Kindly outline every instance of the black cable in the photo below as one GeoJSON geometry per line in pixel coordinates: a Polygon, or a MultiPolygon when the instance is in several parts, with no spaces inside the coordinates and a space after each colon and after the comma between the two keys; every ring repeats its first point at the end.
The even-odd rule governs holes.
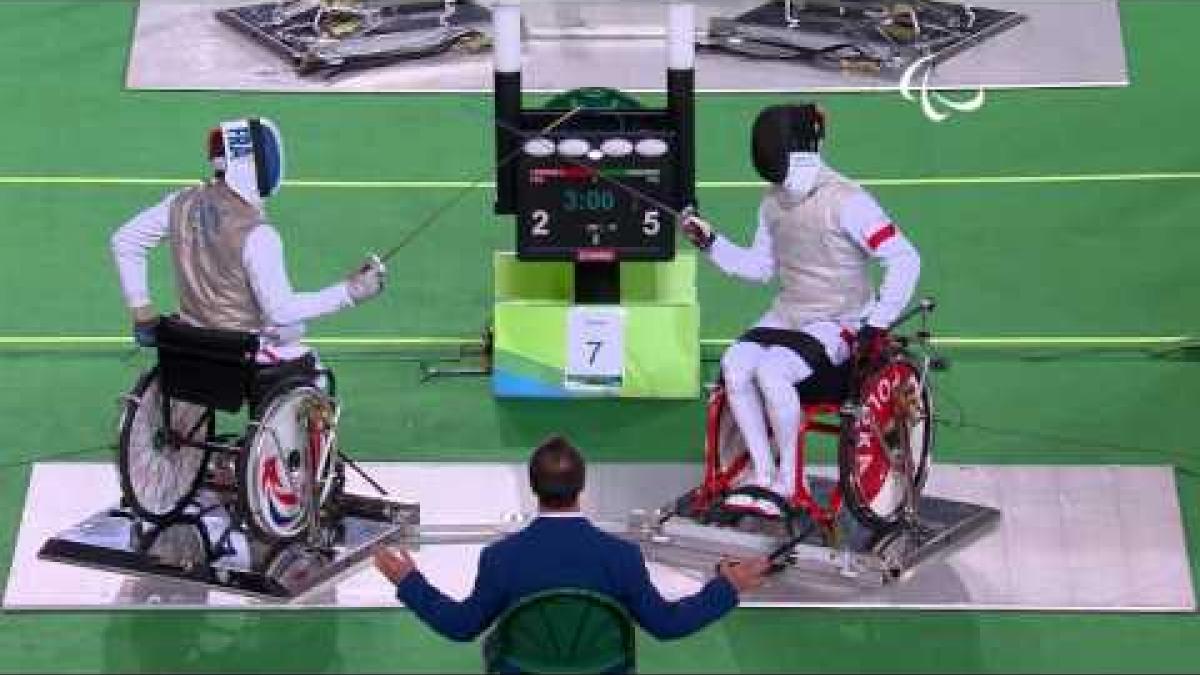
{"type": "MultiPolygon", "coordinates": [[[[1156,455],[1168,457],[1178,462],[1183,462],[1188,458],[1177,452],[1166,450],[1113,443],[1073,437],[1050,433],[964,422],[957,424],[947,422],[939,418],[937,422],[945,426],[979,431],[990,434],[1022,438],[1050,443],[1062,448],[1073,446],[1082,450],[1104,450],[1132,454],[1156,455]]],[[[1196,470],[1180,468],[1182,472],[1194,476],[1199,475],[1196,470]]]]}
{"type": "MultiPolygon", "coordinates": [[[[591,176],[601,181],[617,187],[639,199],[648,203],[660,209],[677,218],[682,218],[688,209],[676,209],[666,204],[644,192],[623,182],[597,171],[592,166],[570,158],[560,156],[559,161],[563,164],[588,170],[591,176]]],[[[528,132],[518,129],[496,118],[495,124],[504,130],[526,141],[538,137],[543,131],[528,132]]],[[[517,148],[518,152],[524,148],[517,148]]],[[[577,107],[575,111],[582,109],[577,107]]]]}
{"type": "Polygon", "coordinates": [[[971,430],[990,434],[1034,440],[1054,445],[1061,449],[1073,447],[1082,450],[1104,450],[1130,454],[1163,456],[1173,460],[1179,472],[1190,477],[1200,477],[1200,470],[1187,467],[1188,458],[1180,453],[1167,450],[1120,444],[1023,429],[996,426],[967,421],[965,408],[951,392],[943,386],[938,386],[939,402],[947,401],[957,408],[957,420],[951,420],[935,414],[935,422],[944,427],[971,430]]]}
{"type": "MultiPolygon", "coordinates": [[[[386,262],[406,246],[418,235],[440,219],[443,214],[458,203],[496,171],[514,159],[522,152],[523,148],[519,147],[500,159],[496,167],[490,166],[451,197],[436,208],[403,237],[399,242],[380,257],[382,261],[386,262]]],[[[534,133],[542,134],[554,129],[584,108],[577,106],[551,121],[548,125],[534,133]]],[[[500,122],[496,120],[497,124],[505,127],[500,122]]]]}
{"type": "MultiPolygon", "coordinates": [[[[946,385],[939,383],[934,390],[939,409],[943,400],[953,406],[957,413],[957,425],[961,426],[966,423],[966,411],[965,407],[946,385]]],[[[942,423],[941,419],[937,418],[938,423],[942,423]]]]}

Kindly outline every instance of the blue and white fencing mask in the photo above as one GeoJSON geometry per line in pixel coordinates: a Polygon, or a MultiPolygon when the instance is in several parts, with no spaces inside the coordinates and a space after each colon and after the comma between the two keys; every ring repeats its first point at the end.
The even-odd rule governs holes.
{"type": "Polygon", "coordinates": [[[245,118],[222,122],[219,129],[210,138],[210,157],[216,170],[223,173],[225,183],[247,202],[258,205],[266,198],[277,193],[284,177],[284,158],[282,136],[276,125],[268,118],[245,118]]]}

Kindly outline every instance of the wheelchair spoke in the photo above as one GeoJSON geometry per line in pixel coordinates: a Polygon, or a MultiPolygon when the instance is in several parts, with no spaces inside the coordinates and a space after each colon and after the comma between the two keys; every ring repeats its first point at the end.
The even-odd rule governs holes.
{"type": "MultiPolygon", "coordinates": [[[[151,378],[145,382],[140,396],[130,397],[131,412],[125,418],[119,467],[127,499],[141,515],[157,519],[170,517],[186,506],[204,468],[205,450],[181,443],[173,447],[169,441],[171,435],[163,427],[161,398],[157,378],[151,378]]],[[[202,439],[206,418],[205,409],[191,404],[172,402],[169,415],[171,426],[177,439],[182,441],[202,439]]]]}

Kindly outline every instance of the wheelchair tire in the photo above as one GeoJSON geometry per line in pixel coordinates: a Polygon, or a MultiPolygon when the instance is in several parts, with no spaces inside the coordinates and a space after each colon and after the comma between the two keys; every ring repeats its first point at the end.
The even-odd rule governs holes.
{"type": "MultiPolygon", "coordinates": [[[[188,446],[172,449],[167,446],[162,427],[161,397],[157,369],[151,369],[140,378],[125,403],[120,422],[117,465],[124,505],[132,509],[137,516],[158,524],[175,520],[189,504],[205,473],[208,457],[207,450],[188,446]]],[[[202,406],[174,400],[171,413],[171,427],[182,435],[190,432],[193,439],[203,440],[208,430],[206,424],[200,424],[206,411],[202,406]]]]}
{"type": "MultiPolygon", "coordinates": [[[[310,437],[310,413],[316,405],[332,409],[333,402],[325,393],[305,379],[283,381],[265,397],[261,412],[251,424],[243,451],[239,456],[237,470],[237,485],[239,512],[251,534],[263,541],[279,543],[296,540],[305,534],[312,505],[306,492],[308,467],[316,461],[318,453],[312,446],[313,441],[310,437]]],[[[328,456],[320,478],[327,486],[331,485],[335,457],[328,456]]],[[[322,502],[331,491],[324,489],[322,502]]]]}
{"type": "Polygon", "coordinates": [[[933,408],[928,386],[922,386],[918,369],[908,359],[900,358],[887,363],[865,380],[860,394],[864,413],[855,419],[844,419],[838,445],[838,455],[840,486],[845,505],[860,523],[877,532],[890,530],[903,521],[906,485],[904,476],[892,467],[885,448],[904,441],[906,433],[914,473],[912,486],[918,499],[927,477],[934,437],[933,408]],[[907,414],[912,421],[902,430],[892,423],[899,405],[911,406],[907,414]],[[899,398],[906,392],[917,392],[905,401],[899,398]]]}

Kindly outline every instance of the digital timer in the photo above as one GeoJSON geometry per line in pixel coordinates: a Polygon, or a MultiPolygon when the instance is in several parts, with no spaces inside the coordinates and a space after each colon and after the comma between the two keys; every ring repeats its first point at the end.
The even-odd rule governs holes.
{"type": "Polygon", "coordinates": [[[574,211],[611,211],[615,208],[617,199],[612,188],[578,188],[566,187],[562,192],[564,210],[569,212],[574,211]]]}

